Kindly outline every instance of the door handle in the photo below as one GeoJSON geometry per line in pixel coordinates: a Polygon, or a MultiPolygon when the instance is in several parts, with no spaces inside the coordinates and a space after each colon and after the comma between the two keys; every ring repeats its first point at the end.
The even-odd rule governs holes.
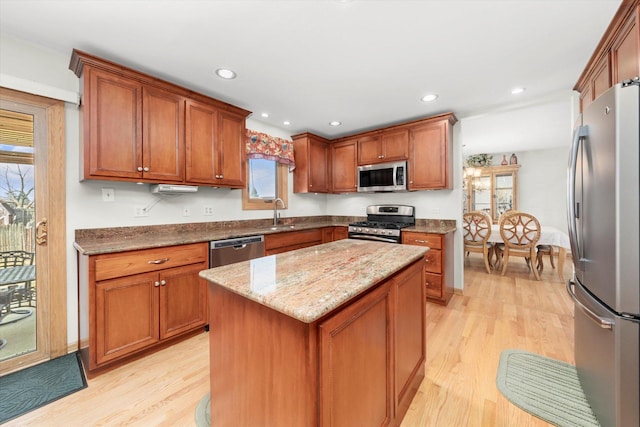
{"type": "Polygon", "coordinates": [[[576,305],[589,319],[598,324],[600,328],[607,329],[613,329],[615,322],[614,320],[603,317],[600,316],[587,307],[579,301],[573,290],[573,286],[576,284],[572,281],[568,281],[566,287],[568,293],[573,300],[576,305]]]}
{"type": "Polygon", "coordinates": [[[47,242],[47,220],[48,219],[44,218],[42,220],[36,223],[36,243],[39,245],[45,245],[47,242]]]}

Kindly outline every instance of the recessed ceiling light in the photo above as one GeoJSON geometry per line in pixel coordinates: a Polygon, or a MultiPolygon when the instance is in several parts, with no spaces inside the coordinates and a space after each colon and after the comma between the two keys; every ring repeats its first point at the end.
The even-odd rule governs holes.
{"type": "Polygon", "coordinates": [[[287,126],[291,124],[290,121],[285,121],[284,120],[283,125],[287,126]]]}
{"type": "Polygon", "coordinates": [[[236,77],[236,73],[232,70],[223,68],[220,68],[216,70],[216,74],[221,78],[226,79],[233,79],[236,77]]]}
{"type": "Polygon", "coordinates": [[[339,126],[343,123],[339,121],[332,121],[328,124],[330,124],[330,126],[339,126]]]}
{"type": "Polygon", "coordinates": [[[261,112],[261,117],[266,118],[270,117],[269,116],[269,114],[265,112],[263,112],[262,114],[261,112]]]}
{"type": "Polygon", "coordinates": [[[524,87],[516,87],[511,90],[511,93],[515,95],[518,94],[522,93],[526,90],[525,89],[524,87]]]}
{"type": "Polygon", "coordinates": [[[422,102],[430,102],[435,100],[439,97],[438,96],[437,94],[428,94],[424,96],[421,99],[422,102]]]}

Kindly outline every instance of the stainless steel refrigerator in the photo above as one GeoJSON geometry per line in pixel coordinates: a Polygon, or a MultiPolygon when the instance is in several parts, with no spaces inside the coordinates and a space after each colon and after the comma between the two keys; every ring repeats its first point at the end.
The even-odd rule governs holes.
{"type": "Polygon", "coordinates": [[[575,303],[575,361],[582,387],[601,426],[640,427],[640,231],[639,205],[640,159],[640,108],[639,81],[635,79],[615,86],[600,96],[582,112],[581,122],[574,131],[568,171],[568,216],[574,271],[573,280],[567,283],[567,289],[575,303]]]}

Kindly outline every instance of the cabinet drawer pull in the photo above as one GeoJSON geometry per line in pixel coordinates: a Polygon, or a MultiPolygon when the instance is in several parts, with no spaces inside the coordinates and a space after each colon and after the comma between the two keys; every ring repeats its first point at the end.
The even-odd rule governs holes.
{"type": "Polygon", "coordinates": [[[427,241],[423,240],[415,240],[415,242],[420,243],[427,243],[427,241]]]}
{"type": "Polygon", "coordinates": [[[147,261],[149,265],[150,264],[162,264],[170,260],[168,259],[170,258],[165,258],[161,259],[151,260],[147,261]]]}

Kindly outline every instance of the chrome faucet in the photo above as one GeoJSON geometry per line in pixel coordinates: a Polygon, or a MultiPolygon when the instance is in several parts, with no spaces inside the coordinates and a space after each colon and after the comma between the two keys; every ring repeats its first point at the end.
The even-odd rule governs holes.
{"type": "Polygon", "coordinates": [[[273,225],[276,226],[278,225],[278,216],[277,207],[279,201],[282,205],[282,209],[286,209],[286,206],[284,202],[281,198],[276,198],[274,201],[274,210],[273,225]]]}

